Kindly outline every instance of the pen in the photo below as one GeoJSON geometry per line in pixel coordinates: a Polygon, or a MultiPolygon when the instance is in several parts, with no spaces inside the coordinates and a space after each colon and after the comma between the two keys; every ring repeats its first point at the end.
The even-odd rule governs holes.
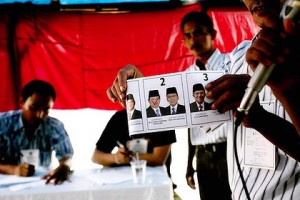
{"type": "Polygon", "coordinates": [[[116,141],[118,146],[121,148],[124,148],[127,153],[126,154],[130,157],[132,157],[130,152],[128,148],[124,146],[121,142],[117,141],[116,141]]]}
{"type": "Polygon", "coordinates": [[[121,148],[127,149],[125,147],[121,142],[117,141],[117,145],[121,148]]]}

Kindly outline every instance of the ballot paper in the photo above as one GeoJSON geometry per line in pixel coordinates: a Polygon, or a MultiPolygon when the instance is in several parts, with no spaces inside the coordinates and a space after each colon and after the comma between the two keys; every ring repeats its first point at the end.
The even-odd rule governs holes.
{"type": "Polygon", "coordinates": [[[40,169],[37,169],[33,177],[23,177],[15,175],[5,175],[1,174],[0,177],[0,187],[7,187],[11,190],[13,191],[20,190],[28,188],[37,186],[43,184],[45,184],[45,180],[42,180],[41,177],[45,174],[46,174],[48,170],[43,168],[38,168],[40,169]]]}
{"type": "Polygon", "coordinates": [[[87,179],[95,183],[100,185],[113,184],[117,184],[122,183],[127,181],[131,181],[133,180],[132,176],[131,169],[130,167],[111,167],[109,168],[102,168],[97,176],[94,174],[86,176],[87,179]]]}
{"type": "Polygon", "coordinates": [[[32,182],[17,184],[9,186],[9,189],[12,191],[17,191],[21,190],[28,189],[40,186],[45,186],[46,184],[45,182],[47,181],[43,180],[39,179],[39,180],[32,182]]]}
{"type": "MultiPolygon", "coordinates": [[[[243,135],[243,153],[244,157],[243,162],[243,166],[246,167],[258,168],[262,169],[275,170],[276,164],[276,150],[275,145],[265,138],[262,134],[257,131],[253,129],[244,128],[243,135]]],[[[268,112],[275,113],[275,101],[262,101],[260,102],[264,109],[268,111],[268,112]]]]}
{"type": "MultiPolygon", "coordinates": [[[[187,72],[173,73],[147,77],[127,80],[127,91],[126,95],[127,99],[134,99],[135,103],[135,109],[141,112],[141,117],[133,119],[131,115],[128,119],[129,131],[130,135],[153,132],[171,130],[178,128],[188,128],[201,125],[202,126],[209,124],[221,123],[233,120],[232,119],[232,111],[221,113],[216,110],[207,109],[204,107],[202,111],[197,106],[197,111],[194,110],[195,100],[193,92],[197,85],[201,85],[205,88],[206,85],[212,81],[224,75],[225,71],[197,71],[193,72],[187,72]],[[185,106],[185,112],[172,114],[169,100],[167,98],[168,91],[175,91],[178,93],[178,104],[185,106]],[[160,111],[157,111],[150,106],[150,96],[157,94],[161,97],[159,99],[151,98],[151,103],[159,103],[160,111]]],[[[205,98],[205,106],[214,102],[206,98],[205,98]]],[[[130,105],[126,100],[126,102],[127,111],[130,105]]]]}
{"type": "Polygon", "coordinates": [[[0,178],[0,186],[10,186],[16,184],[24,183],[35,182],[41,180],[41,178],[39,177],[22,177],[14,175],[1,175],[0,178]]]}

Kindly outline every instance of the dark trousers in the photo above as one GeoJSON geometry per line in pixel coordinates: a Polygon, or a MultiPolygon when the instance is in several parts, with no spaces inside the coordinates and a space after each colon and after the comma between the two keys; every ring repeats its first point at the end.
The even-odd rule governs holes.
{"type": "Polygon", "coordinates": [[[227,142],[222,143],[206,145],[198,145],[196,150],[197,174],[198,181],[199,185],[200,195],[201,200],[231,200],[231,191],[229,186],[226,155],[226,151],[227,142]]]}

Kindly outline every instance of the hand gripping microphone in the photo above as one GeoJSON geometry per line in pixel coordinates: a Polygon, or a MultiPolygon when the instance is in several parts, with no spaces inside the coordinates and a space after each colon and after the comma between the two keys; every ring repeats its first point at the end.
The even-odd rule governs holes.
{"type": "MultiPolygon", "coordinates": [[[[248,114],[249,110],[254,102],[257,96],[265,84],[273,70],[276,64],[274,62],[271,66],[265,67],[263,64],[259,63],[248,83],[246,91],[240,105],[237,109],[239,113],[236,120],[236,124],[239,125],[243,119],[244,116],[248,114]]],[[[283,25],[286,32],[290,33],[294,33],[299,26],[300,22],[300,0],[287,0],[283,6],[281,11],[280,16],[283,21],[283,25]]]]}

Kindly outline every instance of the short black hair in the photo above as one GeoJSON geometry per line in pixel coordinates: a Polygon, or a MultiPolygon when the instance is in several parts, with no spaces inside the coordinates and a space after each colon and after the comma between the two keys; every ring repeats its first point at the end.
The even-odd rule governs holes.
{"type": "Polygon", "coordinates": [[[23,101],[26,101],[28,97],[32,96],[35,92],[36,93],[44,97],[49,97],[50,95],[53,99],[53,102],[56,98],[56,93],[54,87],[49,83],[45,81],[41,80],[33,80],[29,82],[23,87],[21,95],[23,99],[23,101]]]}
{"type": "Polygon", "coordinates": [[[202,11],[192,11],[188,13],[182,18],[180,26],[182,33],[185,23],[192,21],[193,21],[206,27],[210,34],[211,33],[212,33],[214,29],[213,27],[213,23],[211,18],[206,12],[202,11]]]}

